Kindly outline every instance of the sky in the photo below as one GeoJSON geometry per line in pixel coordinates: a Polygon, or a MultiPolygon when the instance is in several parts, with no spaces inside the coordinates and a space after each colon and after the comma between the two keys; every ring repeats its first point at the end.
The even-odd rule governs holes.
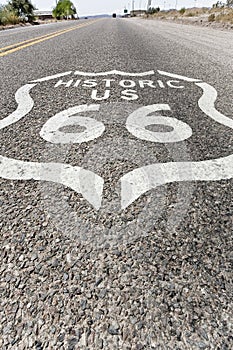
{"type": "MultiPolygon", "coordinates": [[[[125,6],[128,10],[132,10],[132,0],[71,0],[75,6],[77,10],[79,16],[84,16],[95,14],[110,14],[114,13],[123,14],[125,6]]],[[[217,3],[217,0],[152,0],[152,7],[159,7],[163,10],[164,9],[175,8],[177,2],[177,8],[185,7],[187,8],[196,6],[201,7],[211,7],[213,3],[217,3]]],[[[35,5],[37,9],[42,10],[51,10],[56,4],[56,0],[30,0],[35,5]]],[[[134,0],[134,9],[140,9],[138,8],[146,9],[148,0],[134,0]]],[[[7,0],[0,0],[1,4],[7,3],[7,0]]]]}

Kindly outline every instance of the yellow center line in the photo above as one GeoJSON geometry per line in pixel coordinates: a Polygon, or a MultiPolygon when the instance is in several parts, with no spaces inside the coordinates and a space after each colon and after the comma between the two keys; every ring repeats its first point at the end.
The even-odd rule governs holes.
{"type": "Polygon", "coordinates": [[[69,32],[83,27],[88,26],[100,20],[95,20],[93,21],[76,26],[66,29],[51,33],[40,37],[35,37],[37,38],[27,40],[23,42],[18,43],[11,45],[7,46],[9,47],[0,48],[0,51],[6,50],[8,51],[0,52],[0,57],[2,57],[20,50],[42,42],[53,38],[69,32]]]}
{"type": "Polygon", "coordinates": [[[32,41],[47,37],[54,34],[61,32],[61,33],[66,30],[69,29],[79,27],[77,26],[60,30],[50,33],[37,37],[25,40],[21,42],[16,43],[3,47],[0,48],[0,51],[4,51],[8,49],[13,48],[17,46],[25,44],[32,41]]]}

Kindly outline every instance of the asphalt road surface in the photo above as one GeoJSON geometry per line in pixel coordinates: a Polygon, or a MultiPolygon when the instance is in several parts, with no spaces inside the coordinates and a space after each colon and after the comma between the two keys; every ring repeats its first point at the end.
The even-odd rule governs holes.
{"type": "Polygon", "coordinates": [[[1,209],[0,320],[0,346],[1,350],[20,349],[107,349],[213,349],[224,350],[232,348],[232,275],[231,264],[233,213],[232,195],[233,161],[233,32],[138,19],[104,19],[75,21],[22,28],[0,32],[1,112],[0,121],[1,143],[0,166],[1,187],[0,198],[1,209]]]}

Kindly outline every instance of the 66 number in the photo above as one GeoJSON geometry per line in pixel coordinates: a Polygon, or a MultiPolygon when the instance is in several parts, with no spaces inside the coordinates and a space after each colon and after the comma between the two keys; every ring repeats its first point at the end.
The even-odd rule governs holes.
{"type": "MultiPolygon", "coordinates": [[[[98,112],[100,107],[98,104],[92,104],[90,105],[81,105],[73,107],[58,113],[52,117],[45,123],[40,132],[40,136],[46,141],[57,144],[64,144],[77,143],[79,144],[93,140],[101,136],[105,130],[105,125],[101,122],[89,117],[82,116],[82,113],[89,112],[98,112]],[[60,129],[70,126],[80,127],[85,130],[78,132],[65,132],[60,129]]],[[[155,104],[141,107],[129,115],[126,121],[126,128],[131,134],[140,139],[153,142],[164,143],[170,143],[182,141],[189,138],[192,134],[192,129],[188,124],[173,117],[169,117],[161,115],[153,115],[153,112],[171,111],[171,110],[168,104],[155,104]],[[169,131],[152,131],[147,129],[151,125],[163,126],[167,127],[169,131]]]]}

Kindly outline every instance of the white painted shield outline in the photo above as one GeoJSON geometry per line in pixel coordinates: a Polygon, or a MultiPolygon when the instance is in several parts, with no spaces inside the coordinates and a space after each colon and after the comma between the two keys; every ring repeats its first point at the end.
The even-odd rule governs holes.
{"type": "MultiPolygon", "coordinates": [[[[159,186],[172,182],[189,181],[215,181],[231,179],[233,176],[233,154],[226,157],[210,160],[194,162],[173,162],[152,164],[148,166],[141,167],[126,174],[121,178],[121,203],[122,209],[125,209],[144,193],[159,186]],[[145,177],[149,180],[144,182],[145,177]],[[166,179],[163,177],[166,173],[166,179]]],[[[2,178],[15,180],[27,180],[31,179],[39,181],[49,181],[62,184],[81,194],[97,211],[101,205],[104,180],[99,176],[88,170],[78,167],[74,167],[67,164],[55,163],[40,163],[23,161],[0,156],[0,175],[2,178]],[[59,168],[59,175],[55,170],[59,168]]],[[[215,108],[215,103],[217,96],[217,91],[210,85],[199,80],[157,70],[159,74],[165,76],[189,82],[192,82],[203,90],[203,94],[198,101],[199,108],[208,116],[217,122],[232,129],[233,129],[233,120],[218,112],[215,108]]],[[[69,75],[73,72],[69,71],[63,73],[35,80],[21,87],[16,93],[15,98],[18,105],[17,109],[7,117],[0,121],[0,130],[18,121],[27,115],[33,108],[34,102],[30,95],[31,89],[41,82],[47,81],[69,75]]],[[[119,75],[124,76],[140,77],[154,74],[154,71],[139,73],[129,73],[113,70],[113,71],[102,73],[87,73],[77,71],[73,74],[85,76],[119,75]]]]}

